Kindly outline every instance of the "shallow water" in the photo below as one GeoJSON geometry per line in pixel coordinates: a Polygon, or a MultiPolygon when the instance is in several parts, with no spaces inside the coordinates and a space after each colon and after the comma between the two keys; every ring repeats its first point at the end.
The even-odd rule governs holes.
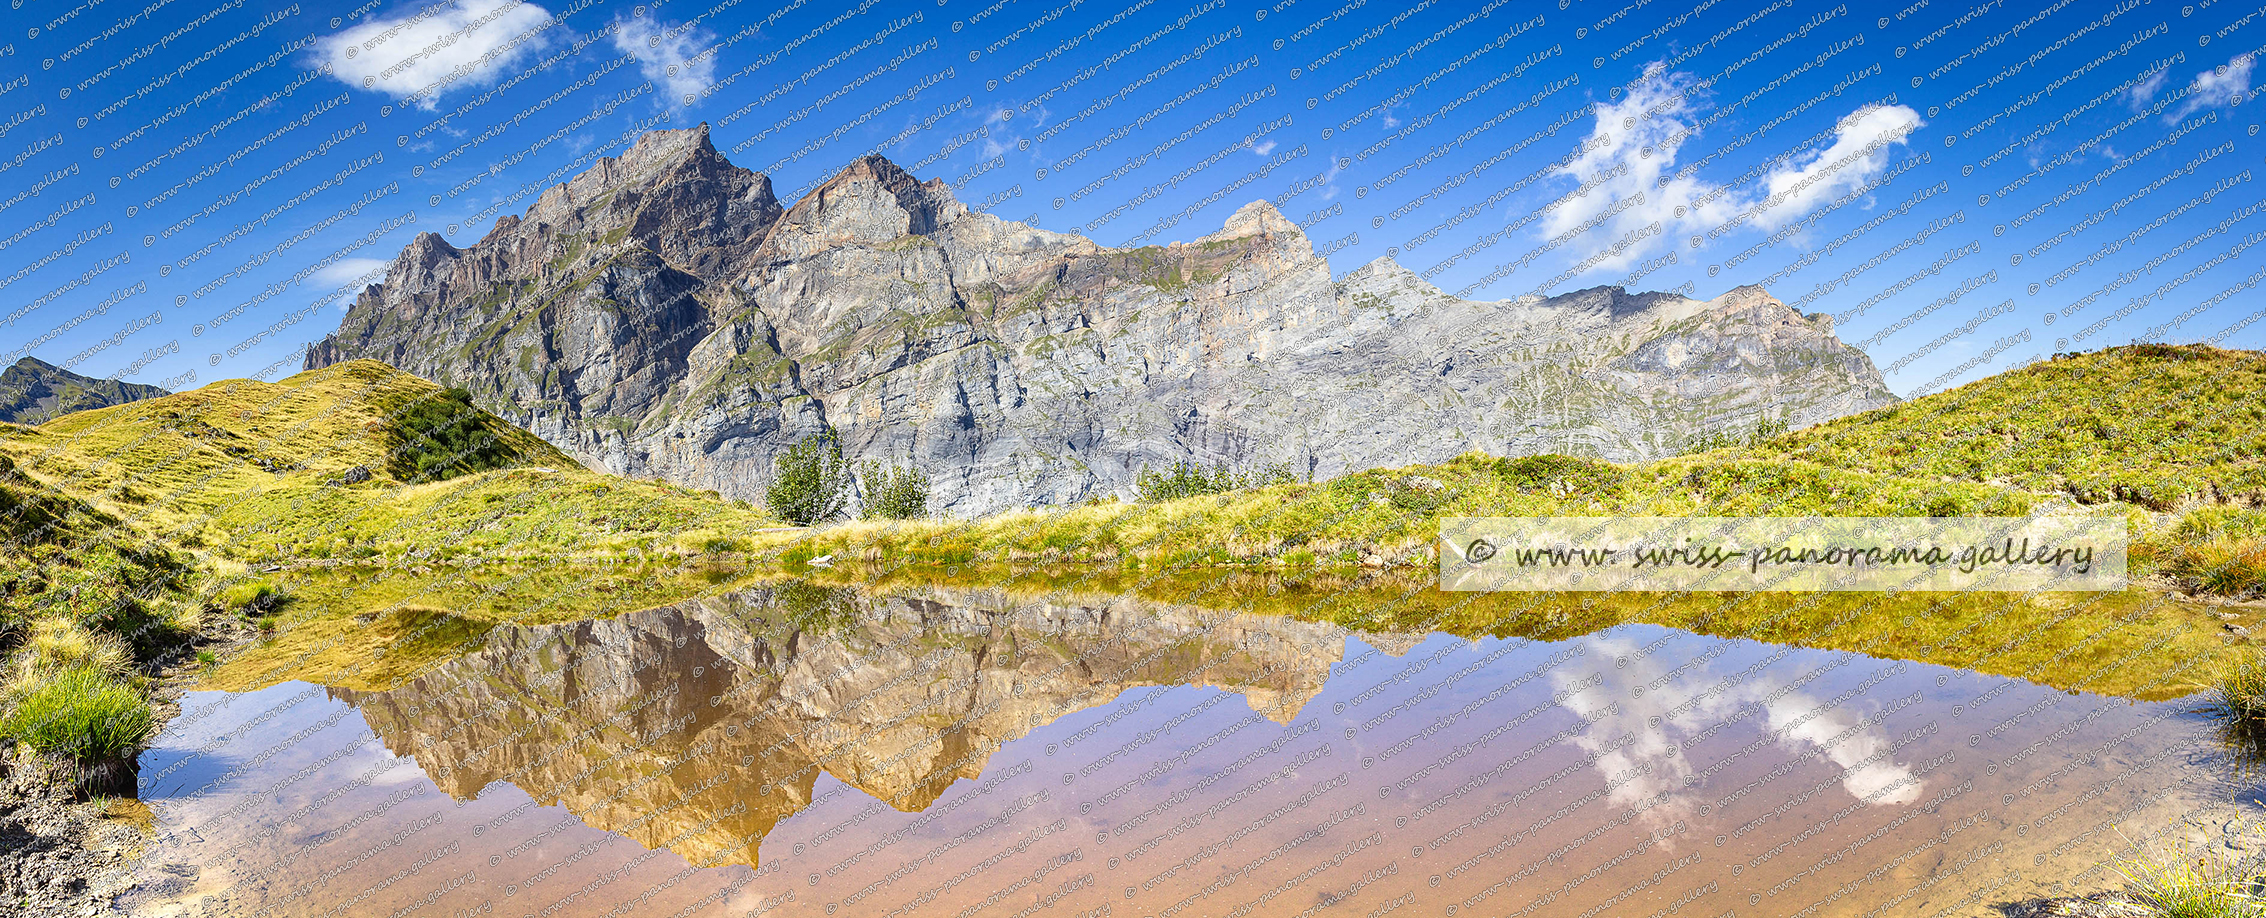
{"type": "Polygon", "coordinates": [[[141,781],[161,828],[131,910],[150,915],[1268,915],[1992,915],[1991,904],[2117,885],[2104,857],[2193,811],[2240,793],[2206,723],[2177,703],[2137,703],[1920,664],[1627,625],[1562,642],[1354,632],[1328,624],[1128,600],[1021,602],[995,591],[933,589],[881,597],[797,586],[696,600],[599,621],[492,630],[477,649],[380,693],[288,682],[250,693],[193,692],[141,763],[141,781]]]}

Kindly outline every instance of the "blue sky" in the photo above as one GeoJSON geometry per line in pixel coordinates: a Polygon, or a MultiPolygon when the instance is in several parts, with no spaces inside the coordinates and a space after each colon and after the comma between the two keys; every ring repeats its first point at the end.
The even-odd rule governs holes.
{"type": "Polygon", "coordinates": [[[2261,161],[2252,62],[2266,45],[2266,8],[2239,2],[1915,2],[1878,5],[1762,0],[1375,3],[1364,0],[1030,0],[517,3],[495,0],[314,5],[249,0],[50,0],[11,11],[0,60],[0,357],[36,356],[86,374],[187,388],[228,377],[282,378],[414,232],[439,231],[461,246],[647,128],[711,123],[714,143],[738,164],[767,173],[787,203],[858,155],[879,151],[924,178],[943,177],[970,206],[1118,246],[1196,239],[1249,200],[1268,199],[1302,225],[1339,274],[1386,255],[1461,296],[1489,300],[1608,284],[1711,296],[1754,282],[1804,311],[1834,314],[1842,340],[1864,347],[1903,396],[1957,385],[2036,356],[2149,339],[2266,346],[2261,161]]]}

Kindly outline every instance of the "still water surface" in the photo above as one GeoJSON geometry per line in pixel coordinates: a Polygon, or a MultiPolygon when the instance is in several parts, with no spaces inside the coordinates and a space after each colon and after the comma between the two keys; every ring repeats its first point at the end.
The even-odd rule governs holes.
{"type": "Polygon", "coordinates": [[[1119,598],[1019,600],[997,591],[932,589],[883,596],[800,587],[736,592],[596,621],[491,630],[476,649],[381,693],[285,682],[255,692],[193,692],[140,764],[161,837],[128,904],[136,914],[317,916],[498,915],[1254,916],[1507,915],[1994,915],[1993,904],[2117,885],[2104,856],[2238,790],[2204,723],[2179,703],[2138,703],[1921,664],[1625,625],[1563,642],[1356,632],[1332,625],[1119,598]]]}

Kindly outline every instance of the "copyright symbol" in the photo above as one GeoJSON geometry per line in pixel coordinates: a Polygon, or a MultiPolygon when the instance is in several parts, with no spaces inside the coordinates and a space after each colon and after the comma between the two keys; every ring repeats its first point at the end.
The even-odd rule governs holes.
{"type": "Polygon", "coordinates": [[[1466,552],[1467,560],[1473,563],[1484,562],[1497,554],[1498,548],[1484,539],[1474,539],[1468,546],[1466,552]]]}

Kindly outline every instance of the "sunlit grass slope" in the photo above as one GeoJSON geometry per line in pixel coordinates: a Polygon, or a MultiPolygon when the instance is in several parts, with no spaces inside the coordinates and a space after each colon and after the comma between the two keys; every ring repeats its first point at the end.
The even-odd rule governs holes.
{"type": "Polygon", "coordinates": [[[131,789],[130,762],[154,723],[144,692],[148,668],[188,652],[206,617],[205,603],[195,592],[203,573],[195,558],[119,526],[116,518],[25,476],[9,458],[0,455],[0,740],[21,743],[44,755],[67,781],[90,793],[131,789]]]}
{"type": "Polygon", "coordinates": [[[2205,504],[2266,505],[2266,354],[2209,347],[2143,344],[2047,360],[1947,391],[1799,430],[1744,452],[1753,458],[1813,462],[1838,468],[1925,479],[1989,482],[2032,493],[2060,493],[2087,504],[2121,501],[2165,512],[2205,504]]]}
{"type": "Polygon", "coordinates": [[[117,517],[131,531],[230,559],[256,563],[346,558],[547,557],[674,550],[681,539],[701,540],[704,532],[759,528],[767,522],[761,513],[683,487],[590,472],[541,439],[485,412],[462,408],[462,435],[481,445],[480,461],[460,463],[447,475],[411,472],[403,457],[431,447],[403,425],[445,401],[446,389],[366,359],[299,374],[275,383],[230,379],[190,392],[61,417],[37,427],[0,425],[0,449],[35,478],[117,517]]]}

